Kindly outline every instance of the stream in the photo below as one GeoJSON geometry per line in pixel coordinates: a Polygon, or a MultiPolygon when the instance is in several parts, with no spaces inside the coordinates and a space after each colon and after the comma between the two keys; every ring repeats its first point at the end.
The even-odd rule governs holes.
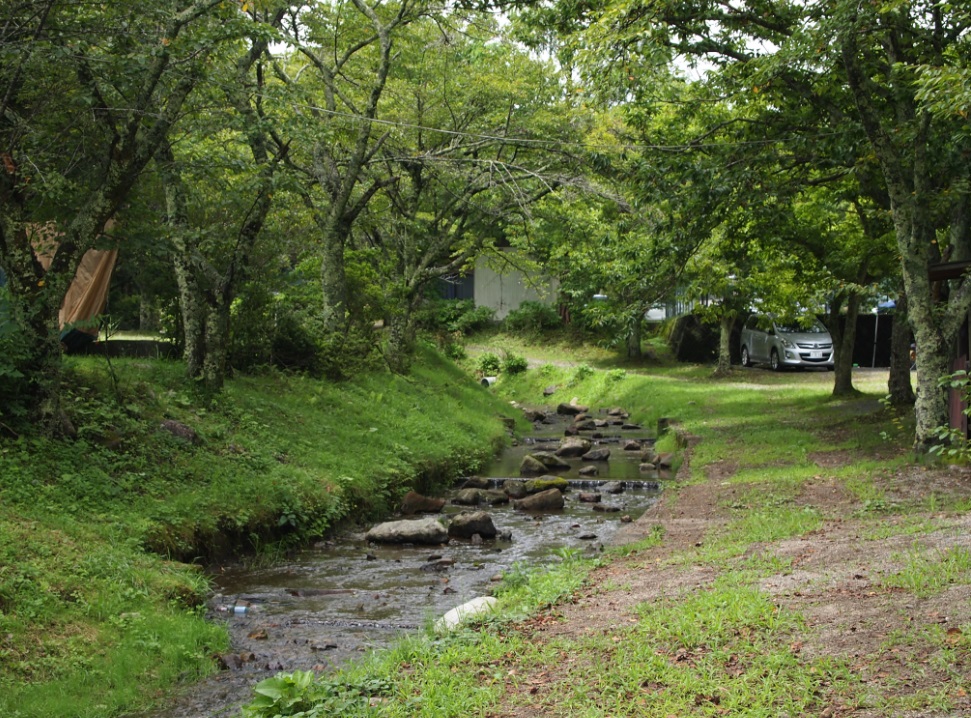
{"type": "MultiPolygon", "coordinates": [[[[512,504],[480,507],[456,506],[449,501],[442,511],[443,517],[465,510],[486,510],[491,514],[501,537],[480,542],[453,540],[442,546],[369,544],[363,532],[338,535],[290,554],[285,560],[263,568],[228,566],[213,569],[212,578],[216,591],[209,604],[211,620],[228,622],[232,643],[231,652],[220,657],[226,669],[175,697],[168,708],[151,714],[151,718],[195,718],[239,715],[240,706],[253,698],[252,685],[281,671],[305,670],[330,671],[371,649],[387,646],[403,633],[419,630],[451,609],[478,596],[487,595],[503,573],[548,562],[556,549],[580,550],[590,554],[601,551],[622,524],[636,519],[657,499],[664,473],[642,471],[640,450],[622,450],[622,443],[637,440],[647,450],[654,445],[648,431],[628,425],[622,430],[620,423],[581,434],[599,448],[610,448],[610,460],[594,462],[569,459],[571,469],[555,473],[571,482],[562,511],[534,514],[515,509],[512,504]],[[600,503],[580,502],[580,493],[594,493],[606,482],[619,482],[622,493],[602,495],[600,503]],[[578,475],[579,467],[596,465],[600,474],[593,478],[578,475]]],[[[519,467],[526,453],[556,450],[572,418],[551,414],[516,445],[505,450],[480,475],[498,489],[506,479],[520,480],[519,467]]],[[[452,498],[463,483],[461,479],[445,497],[452,498]]]]}

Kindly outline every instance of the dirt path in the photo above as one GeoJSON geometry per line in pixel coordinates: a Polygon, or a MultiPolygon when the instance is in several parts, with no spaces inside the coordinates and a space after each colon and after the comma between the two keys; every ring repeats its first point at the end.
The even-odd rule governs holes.
{"type": "MultiPolygon", "coordinates": [[[[818,511],[823,520],[820,528],[799,538],[748,546],[744,556],[777,559],[784,570],[765,576],[758,585],[780,608],[797,612],[805,618],[804,628],[791,646],[806,658],[826,656],[844,661],[862,682],[864,692],[880,696],[944,695],[954,710],[941,712],[924,707],[898,716],[971,716],[971,660],[966,633],[971,625],[971,589],[964,580],[923,594],[894,585],[895,576],[915,562],[938,562],[952,549],[966,556],[971,546],[971,514],[935,510],[934,494],[967,499],[971,494],[971,475],[963,471],[914,469],[876,478],[889,502],[924,500],[926,509],[884,515],[863,504],[826,473],[841,463],[837,453],[814,457],[821,474],[803,486],[794,503],[818,511]]],[[[734,467],[715,463],[706,467],[707,480],[670,491],[662,502],[629,527],[617,540],[634,541],[661,532],[661,545],[621,557],[595,572],[589,589],[573,603],[557,607],[552,619],[540,617],[528,628],[534,640],[547,642],[597,632],[605,633],[636,620],[638,605],[685,594],[709,586],[726,568],[702,558],[705,547],[724,532],[732,517],[732,506],[748,487],[729,482],[734,467]]],[[[556,714],[542,698],[563,688],[546,669],[535,669],[510,692],[492,718],[521,718],[556,714]]],[[[881,714],[863,704],[847,705],[834,700],[819,715],[875,718],[881,714]]]]}

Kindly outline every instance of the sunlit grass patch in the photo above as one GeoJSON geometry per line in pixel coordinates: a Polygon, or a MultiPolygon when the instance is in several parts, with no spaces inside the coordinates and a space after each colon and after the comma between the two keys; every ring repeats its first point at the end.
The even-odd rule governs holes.
{"type": "Polygon", "coordinates": [[[664,538],[664,529],[660,524],[656,524],[651,529],[650,533],[645,537],[636,541],[618,546],[615,546],[608,549],[608,555],[612,555],[629,556],[662,545],[664,538]]]}
{"type": "Polygon", "coordinates": [[[818,529],[822,523],[822,518],[818,510],[812,507],[780,506],[763,510],[752,510],[732,523],[727,534],[735,540],[752,543],[771,542],[803,535],[818,529]]]}
{"type": "Polygon", "coordinates": [[[796,614],[779,609],[768,595],[731,577],[724,577],[716,580],[710,588],[695,591],[690,594],[652,604],[643,604],[638,607],[641,628],[649,633],[672,653],[680,649],[695,650],[701,648],[713,649],[725,646],[742,637],[752,640],[764,640],[766,636],[776,633],[791,632],[802,625],[802,619],[796,614]]]}
{"type": "Polygon", "coordinates": [[[937,530],[946,524],[940,520],[920,515],[912,516],[899,515],[895,516],[865,517],[863,527],[860,533],[861,538],[870,541],[877,541],[898,536],[920,535],[937,530]]]}
{"type": "Polygon", "coordinates": [[[551,701],[557,713],[588,716],[628,714],[632,707],[646,715],[737,715],[778,716],[787,711],[794,716],[820,706],[821,696],[851,682],[848,672],[840,665],[823,661],[806,664],[793,643],[794,632],[803,625],[798,615],[778,609],[766,594],[729,580],[719,580],[711,588],[652,604],[642,604],[638,609],[639,620],[634,626],[612,628],[574,643],[571,653],[595,656],[594,664],[625,666],[624,671],[576,671],[562,679],[565,688],[551,701]]]}
{"type": "Polygon", "coordinates": [[[670,559],[670,563],[703,565],[726,569],[733,568],[734,560],[744,555],[756,546],[808,534],[821,526],[823,520],[818,510],[811,507],[789,506],[779,506],[766,508],[753,508],[742,512],[739,517],[729,522],[722,530],[710,534],[697,546],[670,559]]]}
{"type": "Polygon", "coordinates": [[[971,642],[971,624],[901,622],[900,626],[890,631],[876,650],[877,660],[890,660],[900,666],[893,674],[879,672],[871,680],[864,702],[886,715],[899,715],[907,711],[933,711],[934,715],[954,710],[958,701],[964,702],[971,686],[971,677],[968,673],[971,642]],[[910,676],[920,676],[918,681],[911,681],[910,676]]]}
{"type": "Polygon", "coordinates": [[[771,491],[790,489],[794,490],[806,480],[819,475],[819,469],[814,465],[781,464],[779,465],[741,466],[728,481],[733,484],[759,484],[767,487],[771,491]]]}
{"type": "Polygon", "coordinates": [[[920,597],[926,597],[938,594],[950,586],[957,584],[971,584],[971,549],[964,547],[955,547],[945,550],[926,551],[915,545],[907,555],[894,557],[905,562],[904,567],[898,571],[884,576],[881,582],[885,587],[904,589],[920,597]]]}

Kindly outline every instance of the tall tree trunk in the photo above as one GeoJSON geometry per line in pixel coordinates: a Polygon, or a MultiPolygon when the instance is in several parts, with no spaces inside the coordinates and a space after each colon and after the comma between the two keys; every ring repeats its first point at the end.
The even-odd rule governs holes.
{"type": "Polygon", "coordinates": [[[195,246],[189,236],[189,220],[185,187],[170,145],[166,141],[158,151],[160,173],[164,179],[167,221],[173,250],[172,261],[178,288],[184,341],[183,356],[186,367],[186,375],[192,379],[201,378],[205,354],[205,340],[206,328],[205,301],[192,263],[195,246]]]}
{"type": "Polygon", "coordinates": [[[731,374],[731,337],[735,322],[735,315],[722,315],[719,319],[719,347],[717,363],[714,373],[715,377],[723,377],[731,374]]]}
{"type": "Polygon", "coordinates": [[[54,306],[49,302],[44,302],[46,311],[39,311],[37,304],[33,305],[27,325],[31,330],[24,332],[26,351],[24,373],[27,378],[27,393],[30,398],[28,417],[43,435],[51,437],[69,436],[74,434],[74,429],[63,410],[61,398],[61,378],[62,368],[58,321],[59,305],[54,306]]]}
{"type": "Polygon", "coordinates": [[[643,310],[639,307],[628,319],[627,343],[627,359],[639,360],[643,357],[641,344],[642,342],[643,310]]]}
{"type": "Polygon", "coordinates": [[[414,326],[410,316],[404,313],[395,312],[391,317],[389,323],[389,335],[387,345],[387,361],[390,368],[395,374],[407,374],[410,369],[412,359],[414,354],[415,336],[414,326]]]}
{"type": "Polygon", "coordinates": [[[894,406],[912,406],[916,399],[912,385],[911,376],[911,368],[913,361],[910,356],[911,342],[911,331],[908,317],[906,292],[901,294],[896,303],[892,326],[890,368],[888,380],[889,401],[894,406]]]}
{"type": "Polygon", "coordinates": [[[210,395],[218,393],[223,387],[227,371],[227,362],[229,338],[230,316],[230,302],[223,296],[220,300],[208,306],[206,314],[205,355],[201,375],[206,390],[210,395]]]}
{"type": "Polygon", "coordinates": [[[18,357],[17,369],[25,376],[27,419],[44,435],[54,437],[74,434],[74,430],[63,411],[61,397],[62,360],[60,342],[59,312],[62,301],[76,270],[79,257],[70,238],[58,237],[54,241],[64,241],[58,248],[61,270],[47,273],[34,247],[26,222],[4,223],[0,230],[0,247],[11,298],[11,310],[22,337],[22,356],[18,357]]]}
{"type": "Polygon", "coordinates": [[[205,354],[206,316],[204,298],[193,273],[186,249],[182,243],[175,242],[176,250],[173,256],[173,264],[179,292],[179,301],[181,312],[184,344],[183,355],[187,376],[194,379],[201,377],[205,354]]]}
{"type": "Polygon", "coordinates": [[[857,319],[859,314],[860,296],[856,291],[850,291],[846,299],[846,308],[845,321],[841,323],[838,316],[831,316],[831,332],[834,342],[834,381],[833,396],[844,396],[857,393],[852,383],[853,351],[855,343],[857,319]]]}
{"type": "Polygon", "coordinates": [[[143,332],[154,332],[158,330],[158,313],[154,304],[151,300],[151,295],[140,290],[139,313],[139,330],[143,332]]]}
{"type": "Polygon", "coordinates": [[[386,351],[386,360],[390,369],[396,374],[406,374],[410,369],[415,350],[416,330],[414,320],[414,313],[421,299],[421,289],[413,286],[408,286],[395,293],[399,297],[389,318],[389,333],[386,351]]]}
{"type": "Polygon", "coordinates": [[[321,231],[322,245],[321,285],[323,300],[323,316],[324,326],[331,332],[336,333],[344,331],[347,326],[347,283],[344,259],[344,250],[347,230],[338,218],[328,217],[321,231]]]}

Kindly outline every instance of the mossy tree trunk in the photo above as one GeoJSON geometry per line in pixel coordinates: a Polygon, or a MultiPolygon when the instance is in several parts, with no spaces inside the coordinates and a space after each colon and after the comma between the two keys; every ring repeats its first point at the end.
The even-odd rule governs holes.
{"type": "Polygon", "coordinates": [[[949,374],[949,352],[971,305],[971,281],[965,276],[937,292],[929,276],[931,265],[948,256],[955,258],[968,257],[968,232],[951,232],[949,245],[942,256],[937,229],[954,218],[939,210],[966,201],[966,192],[955,190],[967,184],[967,163],[941,144],[940,138],[948,134],[945,117],[932,115],[915,96],[916,86],[906,68],[943,64],[943,53],[954,41],[947,22],[920,24],[905,13],[883,15],[869,6],[848,3],[840,9],[842,15],[836,38],[849,88],[873,154],[879,164],[887,190],[907,300],[910,323],[917,343],[917,374],[915,451],[925,453],[937,443],[936,430],[948,421],[946,394],[938,382],[949,374]]]}
{"type": "Polygon", "coordinates": [[[637,309],[628,316],[627,338],[627,358],[633,360],[639,360],[643,358],[642,347],[643,312],[638,304],[637,309]]]}
{"type": "Polygon", "coordinates": [[[400,311],[393,313],[389,321],[389,334],[387,344],[386,358],[389,368],[397,374],[407,374],[410,369],[414,352],[416,336],[413,315],[410,311],[400,311]]]}
{"type": "Polygon", "coordinates": [[[907,311],[907,298],[905,293],[901,293],[896,304],[892,326],[890,368],[888,380],[889,401],[894,406],[912,406],[916,399],[911,380],[911,368],[913,361],[910,354],[911,348],[911,331],[907,311]]]}
{"type": "MultiPolygon", "coordinates": [[[[262,33],[253,38],[250,49],[236,61],[234,80],[224,87],[224,100],[241,120],[240,126],[241,140],[251,153],[254,191],[235,237],[227,237],[229,250],[220,252],[218,242],[206,251],[198,241],[204,229],[193,226],[189,210],[189,185],[171,146],[167,141],[159,151],[159,164],[165,183],[168,222],[173,250],[172,259],[178,286],[185,344],[183,352],[187,376],[199,380],[210,394],[222,389],[227,374],[231,325],[231,306],[241,280],[248,269],[251,255],[272,207],[272,199],[278,165],[286,158],[288,146],[282,143],[274,147],[270,137],[269,123],[263,112],[262,97],[264,74],[262,62],[269,44],[262,33]]],[[[277,26],[284,15],[280,10],[270,24],[277,26]]]]}

